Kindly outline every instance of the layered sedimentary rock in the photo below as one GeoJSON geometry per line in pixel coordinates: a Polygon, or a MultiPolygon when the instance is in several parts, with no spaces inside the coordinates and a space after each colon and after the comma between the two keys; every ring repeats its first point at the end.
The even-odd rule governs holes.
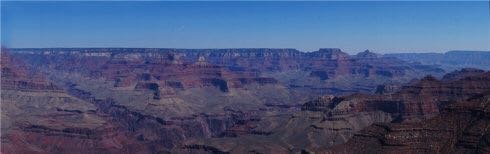
{"type": "MultiPolygon", "coordinates": [[[[33,69],[14,58],[10,57],[7,53],[2,53],[2,94],[1,98],[2,118],[2,153],[63,153],[77,151],[85,153],[130,153],[141,152],[148,153],[165,152],[189,138],[218,136],[228,128],[247,119],[248,115],[240,112],[223,112],[223,114],[197,114],[192,116],[166,119],[130,110],[124,106],[119,105],[111,99],[95,99],[90,92],[77,89],[75,85],[62,85],[56,86],[41,73],[33,69]],[[11,83],[24,83],[22,84],[9,84],[11,83]]],[[[141,87],[155,89],[153,83],[141,87]]]]}
{"type": "Polygon", "coordinates": [[[345,144],[337,146],[327,151],[337,153],[341,152],[346,153],[490,153],[490,145],[489,138],[490,132],[488,128],[490,126],[489,111],[490,96],[488,92],[487,93],[473,97],[465,101],[461,101],[450,105],[443,110],[441,114],[431,119],[417,123],[401,124],[397,123],[383,124],[376,124],[369,127],[356,134],[350,141],[345,144]]]}
{"type": "MultiPolygon", "coordinates": [[[[223,152],[262,152],[266,153],[275,152],[323,152],[333,146],[344,143],[354,136],[355,142],[349,142],[346,146],[342,146],[343,150],[329,151],[330,152],[394,152],[398,150],[408,152],[436,152],[447,143],[438,141],[446,135],[459,136],[452,134],[448,134],[446,130],[431,128],[415,128],[410,126],[415,122],[426,122],[430,119],[434,121],[431,127],[443,128],[447,125],[438,126],[441,117],[454,122],[458,121],[459,125],[471,123],[473,119],[461,119],[445,116],[447,111],[459,105],[467,105],[475,110],[482,111],[481,107],[485,107],[488,102],[488,92],[490,92],[490,73],[476,70],[470,71],[466,70],[451,73],[444,77],[444,80],[439,80],[429,76],[405,86],[397,92],[391,94],[375,95],[357,94],[345,96],[323,96],[309,101],[297,108],[302,110],[291,115],[277,116],[273,118],[263,117],[259,122],[254,122],[249,128],[248,135],[218,139],[207,139],[189,142],[187,147],[182,148],[191,151],[206,151],[210,149],[223,152]],[[450,80],[448,79],[455,74],[460,74],[461,78],[450,80]],[[358,131],[364,130],[366,134],[353,135],[358,131]],[[360,144],[364,147],[349,148],[360,144]],[[255,134],[251,132],[269,132],[267,133],[255,134]],[[481,104],[477,105],[470,103],[476,101],[481,104]],[[369,148],[371,141],[375,148],[369,148]],[[392,125],[399,126],[395,128],[388,127],[392,125]],[[471,102],[466,104],[456,102],[471,102]],[[442,111],[444,115],[437,116],[442,111]]],[[[484,128],[488,127],[488,118],[479,116],[486,114],[473,111],[460,111],[466,113],[476,113],[480,119],[475,129],[469,137],[464,137],[466,141],[460,141],[460,144],[468,144],[476,149],[487,148],[486,144],[481,146],[480,141],[485,140],[484,134],[474,134],[478,132],[485,132],[484,128]]],[[[470,148],[469,152],[476,152],[470,148]]]]}
{"type": "Polygon", "coordinates": [[[28,67],[25,62],[18,59],[14,58],[6,52],[2,52],[1,59],[1,63],[2,79],[1,83],[2,85],[2,89],[17,90],[59,90],[59,88],[54,85],[50,83],[45,81],[43,76],[38,73],[31,72],[26,68],[28,67]]]}
{"type": "Polygon", "coordinates": [[[186,116],[202,112],[220,113],[226,107],[249,110],[262,107],[266,104],[287,105],[297,105],[311,98],[328,93],[336,95],[358,92],[373,92],[377,85],[387,83],[397,85],[408,81],[423,74],[432,74],[439,75],[443,71],[433,67],[411,64],[392,58],[380,58],[375,54],[368,51],[352,57],[338,49],[327,48],[309,53],[300,52],[294,49],[180,49],[116,48],[73,48],[65,49],[61,48],[45,49],[12,49],[14,55],[44,73],[50,78],[58,83],[75,84],[80,88],[91,93],[98,99],[113,98],[119,104],[143,112],[165,116],[186,116]]]}
{"type": "Polygon", "coordinates": [[[160,49],[138,48],[70,48],[66,49],[60,48],[51,49],[46,48],[42,49],[12,49],[15,53],[33,64],[67,72],[80,73],[91,78],[103,78],[114,82],[115,87],[127,87],[134,86],[138,80],[151,80],[151,79],[174,82],[179,81],[184,88],[211,85],[207,80],[198,80],[191,77],[204,78],[219,78],[233,87],[241,87],[241,81],[256,81],[261,82],[261,78],[266,77],[263,81],[271,80],[273,78],[289,88],[311,93],[324,94],[328,93],[343,94],[358,92],[371,92],[377,85],[386,83],[387,81],[395,83],[404,83],[414,78],[429,74],[440,76],[445,72],[435,67],[404,62],[395,58],[382,57],[368,51],[352,56],[334,48],[324,48],[314,52],[303,52],[293,49],[269,49],[265,48],[253,49],[160,49]]]}
{"type": "Polygon", "coordinates": [[[170,152],[249,152],[276,153],[313,151],[347,142],[355,133],[374,123],[401,122],[424,120],[437,115],[444,106],[481,92],[488,88],[486,72],[465,70],[440,79],[427,77],[406,86],[401,85],[415,78],[428,74],[442,77],[440,69],[430,66],[408,63],[392,58],[384,58],[368,51],[352,56],[337,49],[327,49],[306,53],[290,49],[138,49],[13,49],[10,57],[2,55],[2,112],[2,135],[2,153],[51,153],[84,150],[95,153],[127,153],[142,152],[147,153],[170,152]],[[377,95],[371,95],[379,84],[385,85],[377,95]],[[344,96],[356,92],[365,93],[344,96]],[[320,98],[315,96],[331,94],[320,98]],[[470,72],[474,75],[463,75],[470,72]]]}
{"type": "MultiPolygon", "coordinates": [[[[220,136],[229,128],[240,124],[249,119],[249,114],[241,112],[222,110],[220,114],[206,113],[184,116],[166,117],[151,115],[152,112],[139,111],[125,106],[106,96],[102,99],[96,97],[90,92],[79,89],[77,85],[60,79],[55,86],[50,80],[57,79],[56,77],[48,78],[44,76],[47,72],[42,72],[27,65],[3,52],[2,57],[2,107],[2,153],[63,153],[71,151],[81,151],[89,153],[133,153],[137,152],[152,153],[168,151],[187,139],[220,136]]],[[[146,81],[135,87],[136,92],[140,89],[149,89],[154,100],[159,88],[157,84],[146,81]]],[[[249,79],[240,77],[237,82],[263,85],[268,84],[274,84],[276,80],[264,79],[249,79]]],[[[174,87],[182,87],[178,84],[166,81],[166,85],[174,87]]],[[[142,79],[147,79],[143,75],[142,79]]],[[[212,85],[214,81],[210,81],[212,85]]]]}
{"type": "Polygon", "coordinates": [[[362,111],[379,110],[386,112],[399,114],[398,119],[396,120],[402,121],[421,120],[430,118],[435,115],[447,105],[455,102],[464,100],[468,98],[485,92],[490,90],[490,86],[488,82],[490,79],[490,73],[485,71],[477,70],[467,71],[470,69],[465,69],[463,70],[447,74],[441,81],[431,76],[424,77],[418,81],[413,81],[414,83],[404,86],[397,92],[388,94],[374,95],[368,95],[358,94],[340,97],[334,97],[330,100],[320,101],[324,104],[317,102],[304,104],[304,110],[324,110],[325,106],[329,106],[332,107],[343,102],[349,102],[349,106],[348,110],[353,110],[358,112],[362,111]],[[460,74],[461,77],[455,77],[455,74],[460,74]]]}
{"type": "Polygon", "coordinates": [[[117,127],[110,123],[107,118],[98,114],[96,106],[85,101],[79,99],[68,94],[62,89],[46,79],[42,74],[31,69],[21,61],[12,57],[3,51],[1,62],[2,73],[1,84],[1,103],[2,115],[1,119],[2,125],[2,153],[42,153],[65,152],[74,150],[77,151],[88,149],[88,152],[101,151],[115,151],[119,150],[119,146],[117,142],[123,142],[126,137],[117,134],[117,127]]]}

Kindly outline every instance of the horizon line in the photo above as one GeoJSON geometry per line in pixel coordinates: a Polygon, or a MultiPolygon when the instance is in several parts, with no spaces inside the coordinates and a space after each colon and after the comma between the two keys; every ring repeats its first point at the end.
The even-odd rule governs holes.
{"type": "MultiPolygon", "coordinates": [[[[2,47],[2,49],[13,49],[17,50],[22,49],[164,49],[185,50],[217,50],[238,49],[261,49],[288,50],[295,50],[297,51],[306,53],[311,52],[316,52],[321,50],[322,49],[337,49],[345,53],[349,53],[340,48],[329,48],[327,47],[323,48],[319,48],[316,50],[300,50],[296,48],[281,48],[273,47],[275,48],[260,47],[256,48],[252,47],[236,48],[183,48],[161,47],[13,47],[15,48],[7,47],[2,47]]],[[[459,49],[443,51],[442,52],[426,51],[401,52],[374,52],[369,49],[366,49],[355,53],[361,53],[367,51],[378,54],[394,54],[415,53],[435,53],[442,54],[450,52],[460,51],[475,52],[490,52],[490,50],[467,50],[463,49],[463,50],[459,49]]]]}

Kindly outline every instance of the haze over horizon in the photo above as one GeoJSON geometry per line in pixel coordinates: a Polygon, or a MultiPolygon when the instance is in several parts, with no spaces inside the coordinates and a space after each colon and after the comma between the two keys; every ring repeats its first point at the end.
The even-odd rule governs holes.
{"type": "Polygon", "coordinates": [[[313,51],[319,48],[339,48],[349,53],[357,53],[367,49],[379,53],[402,52],[445,52],[451,50],[475,50],[486,51],[490,50],[490,18],[488,2],[24,2],[2,1],[2,18],[1,41],[3,46],[16,48],[59,47],[133,47],[156,48],[295,48],[302,51],[313,51]]]}

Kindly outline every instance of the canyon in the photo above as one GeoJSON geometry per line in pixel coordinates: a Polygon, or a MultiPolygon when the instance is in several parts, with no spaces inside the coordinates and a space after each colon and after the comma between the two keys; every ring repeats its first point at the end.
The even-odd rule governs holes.
{"type": "Polygon", "coordinates": [[[302,52],[295,49],[179,49],[157,48],[14,48],[2,50],[1,68],[2,132],[2,153],[63,153],[69,151],[79,151],[83,153],[274,153],[309,152],[385,152],[402,149],[410,153],[421,149],[430,152],[445,150],[483,152],[487,150],[487,134],[480,134],[489,127],[486,106],[490,89],[490,72],[483,70],[466,68],[448,72],[436,66],[404,61],[394,57],[380,55],[367,50],[352,56],[335,48],[326,48],[311,52],[302,52]],[[432,135],[436,138],[447,138],[451,141],[426,140],[432,135]],[[348,148],[355,145],[372,146],[364,149],[348,148]],[[430,134],[408,138],[407,134],[430,134]],[[441,149],[442,145],[453,145],[451,149],[441,149]],[[447,129],[442,129],[442,125],[448,125],[447,129]]]}

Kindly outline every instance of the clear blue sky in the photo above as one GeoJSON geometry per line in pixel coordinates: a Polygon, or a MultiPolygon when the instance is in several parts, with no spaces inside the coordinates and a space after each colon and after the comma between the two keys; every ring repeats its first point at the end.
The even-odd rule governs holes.
{"type": "Polygon", "coordinates": [[[16,48],[25,47],[155,47],[178,48],[252,48],[259,47],[282,48],[296,48],[301,50],[310,51],[323,47],[336,47],[348,52],[353,53],[366,49],[381,53],[394,52],[441,52],[449,50],[490,50],[490,19],[489,2],[330,2],[107,2],[3,2],[1,13],[1,41],[3,46],[16,48]]]}

